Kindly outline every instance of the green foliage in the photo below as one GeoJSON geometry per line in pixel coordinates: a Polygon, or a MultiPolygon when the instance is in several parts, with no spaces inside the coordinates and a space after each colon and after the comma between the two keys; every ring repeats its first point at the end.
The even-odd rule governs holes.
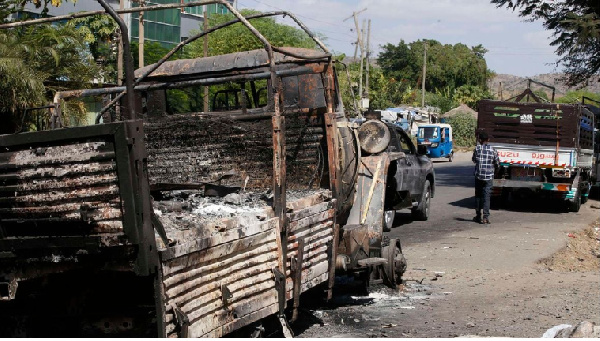
{"type": "Polygon", "coordinates": [[[540,90],[534,90],[533,93],[540,98],[548,102],[550,102],[550,99],[547,92],[543,90],[539,89],[540,90]]]}
{"type": "Polygon", "coordinates": [[[550,44],[556,47],[556,52],[560,57],[556,64],[562,65],[567,76],[568,85],[577,85],[600,75],[600,16],[600,6],[598,0],[575,0],[553,1],[525,0],[490,0],[499,7],[505,7],[519,12],[521,17],[527,17],[532,20],[541,20],[545,28],[553,32],[554,39],[550,44]]]}
{"type": "Polygon", "coordinates": [[[479,86],[467,85],[463,85],[463,86],[456,88],[452,97],[454,102],[458,104],[465,104],[471,108],[475,108],[478,101],[482,99],[491,99],[492,96],[489,91],[479,86]]]}
{"type": "MultiPolygon", "coordinates": [[[[581,103],[583,97],[589,98],[595,101],[600,101],[600,94],[594,93],[584,90],[579,90],[573,91],[568,92],[562,97],[557,98],[555,101],[556,103],[573,104],[581,103]]],[[[591,103],[589,104],[597,105],[597,103],[591,103]]]]}
{"type": "MultiPolygon", "coordinates": [[[[396,79],[385,76],[381,68],[371,66],[369,74],[369,95],[371,108],[377,109],[381,109],[398,106],[402,104],[411,103],[415,101],[416,97],[416,93],[406,81],[397,81],[396,79]]],[[[358,91],[358,83],[360,67],[360,63],[353,63],[348,66],[350,77],[350,83],[347,74],[343,66],[338,64],[336,67],[341,94],[347,113],[353,111],[353,103],[359,100],[358,91]],[[350,86],[352,82],[352,90],[355,97],[352,97],[350,86]]],[[[364,82],[362,87],[366,87],[366,82],[364,82]]],[[[357,113],[353,113],[349,116],[355,116],[357,113]]],[[[362,77],[366,77],[364,73],[362,77]]]]}
{"type": "MultiPolygon", "coordinates": [[[[208,55],[212,56],[230,53],[246,51],[263,48],[264,46],[247,28],[240,23],[238,23],[226,28],[218,30],[208,35],[209,45],[208,55]]],[[[316,44],[305,32],[297,28],[282,24],[276,22],[274,18],[259,18],[250,20],[253,26],[268,40],[275,46],[284,47],[316,48],[316,44]]],[[[191,57],[199,57],[203,56],[203,39],[199,39],[189,45],[187,51],[191,57]]],[[[211,28],[234,19],[233,14],[216,14],[211,16],[209,23],[211,28]]],[[[241,10],[242,15],[246,16],[261,13],[253,10],[241,10]]]]}
{"type": "Polygon", "coordinates": [[[74,19],[70,22],[78,28],[89,48],[91,54],[96,62],[102,66],[102,74],[97,78],[102,78],[107,82],[111,82],[116,83],[117,77],[115,66],[117,62],[117,47],[119,43],[119,29],[117,24],[110,16],[104,15],[93,16],[74,19]]]}
{"type": "Polygon", "coordinates": [[[488,71],[484,56],[487,51],[480,45],[470,48],[463,44],[452,45],[448,44],[444,45],[434,40],[417,41],[407,44],[402,40],[397,45],[389,44],[384,45],[379,56],[378,62],[386,76],[399,80],[405,80],[414,87],[420,87],[423,64],[424,49],[427,48],[427,60],[426,89],[438,89],[449,88],[451,91],[464,85],[479,86],[486,89],[487,80],[492,76],[488,71]]]}
{"type": "Polygon", "coordinates": [[[72,24],[51,26],[47,25],[40,25],[0,31],[0,89],[0,114],[5,124],[2,125],[2,132],[13,132],[21,112],[24,108],[42,105],[49,101],[54,92],[61,90],[80,88],[88,85],[99,73],[99,69],[86,46],[84,37],[78,29],[72,24]]]}
{"type": "MultiPolygon", "coordinates": [[[[144,64],[149,65],[153,64],[157,62],[165,56],[172,49],[162,46],[159,42],[144,41],[144,64]]],[[[139,42],[135,41],[130,44],[131,50],[132,55],[135,68],[139,68],[139,42]]],[[[172,60],[180,59],[181,57],[185,58],[185,54],[175,54],[169,59],[172,60]]]]}
{"type": "Polygon", "coordinates": [[[469,114],[461,112],[447,119],[447,123],[451,125],[453,129],[453,145],[460,147],[472,147],[476,145],[475,133],[477,125],[477,120],[469,114]]]}
{"type": "Polygon", "coordinates": [[[430,105],[434,107],[440,108],[440,112],[444,113],[449,111],[458,105],[453,99],[449,92],[449,88],[442,90],[438,90],[434,93],[430,92],[427,92],[425,98],[425,102],[430,105]]]}

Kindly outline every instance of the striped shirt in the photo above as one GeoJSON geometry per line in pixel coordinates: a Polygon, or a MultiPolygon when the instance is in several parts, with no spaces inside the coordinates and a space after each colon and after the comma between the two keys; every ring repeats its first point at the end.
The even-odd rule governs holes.
{"type": "Polygon", "coordinates": [[[498,154],[493,147],[486,143],[482,145],[480,144],[477,145],[473,153],[472,160],[475,164],[475,177],[480,180],[490,180],[494,178],[494,172],[495,170],[494,165],[499,165],[499,161],[498,154]]]}

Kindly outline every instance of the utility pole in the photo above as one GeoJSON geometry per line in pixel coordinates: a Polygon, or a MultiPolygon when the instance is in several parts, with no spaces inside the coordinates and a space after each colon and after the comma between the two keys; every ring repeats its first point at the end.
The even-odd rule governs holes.
{"type": "Polygon", "coordinates": [[[365,97],[369,99],[369,74],[370,64],[369,60],[370,54],[370,35],[371,25],[371,21],[369,18],[368,22],[366,50],[366,69],[365,90],[365,97]]]}
{"type": "MultiPolygon", "coordinates": [[[[363,42],[365,41],[361,37],[360,41],[361,47],[360,60],[359,81],[359,91],[360,107],[363,108],[363,105],[362,100],[364,96],[363,91],[363,80],[364,56],[365,54],[363,42]]],[[[362,36],[364,33],[365,20],[363,20],[363,23],[361,29],[359,33],[359,36],[362,36]]]]}
{"type": "MultiPolygon", "coordinates": [[[[359,47],[361,52],[360,60],[359,83],[359,96],[360,100],[359,105],[359,109],[362,109],[362,100],[363,96],[362,87],[362,76],[363,68],[364,50],[363,39],[362,37],[363,31],[359,28],[357,16],[358,14],[367,10],[367,7],[358,12],[355,12],[349,17],[343,20],[343,22],[351,18],[355,19],[354,20],[355,28],[357,35],[357,43],[356,43],[354,59],[356,59],[356,52],[359,47]]],[[[364,22],[363,27],[364,29],[364,22]]]]}
{"type": "MultiPolygon", "coordinates": [[[[203,112],[206,112],[205,113],[209,111],[209,102],[208,104],[209,91],[208,86],[204,86],[203,107],[203,112]]],[[[207,14],[206,7],[204,7],[203,18],[203,29],[205,33],[208,29],[208,19],[207,14]]],[[[204,35],[203,40],[204,38],[203,53],[204,57],[208,57],[208,35],[204,35]]]]}
{"type": "Polygon", "coordinates": [[[427,55],[427,51],[428,45],[425,41],[424,48],[424,58],[423,62],[422,81],[422,100],[421,107],[424,108],[425,106],[425,83],[426,73],[427,55]]]}
{"type": "MultiPolygon", "coordinates": [[[[138,40],[139,44],[138,55],[139,63],[138,68],[144,67],[144,39],[145,35],[144,28],[144,11],[140,11],[138,16],[139,22],[139,29],[138,40]]],[[[141,7],[145,7],[145,0],[139,0],[139,6],[141,7]]]]}
{"type": "Polygon", "coordinates": [[[503,95],[502,82],[499,82],[499,97],[502,102],[503,99],[503,95]]]}

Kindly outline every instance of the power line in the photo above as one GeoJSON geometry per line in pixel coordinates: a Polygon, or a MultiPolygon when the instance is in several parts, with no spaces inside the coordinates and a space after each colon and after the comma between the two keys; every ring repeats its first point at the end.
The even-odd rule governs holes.
{"type": "MultiPolygon", "coordinates": [[[[333,23],[320,20],[316,19],[306,16],[294,13],[297,17],[301,17],[310,20],[314,21],[337,27],[342,27],[346,28],[350,30],[353,30],[353,28],[349,26],[342,26],[338,24],[333,23]]],[[[286,11],[285,10],[278,7],[274,6],[271,5],[258,0],[251,0],[253,1],[260,4],[264,5],[268,7],[282,11],[286,11]]],[[[351,36],[353,36],[348,33],[336,32],[333,33],[340,34],[351,36]]],[[[332,32],[334,31],[330,31],[328,32],[332,32]]],[[[324,31],[326,30],[321,30],[324,31]]]]}
{"type": "Polygon", "coordinates": [[[553,53],[512,53],[492,52],[488,52],[487,54],[493,55],[497,55],[518,56],[555,56],[555,54],[553,53]]]}

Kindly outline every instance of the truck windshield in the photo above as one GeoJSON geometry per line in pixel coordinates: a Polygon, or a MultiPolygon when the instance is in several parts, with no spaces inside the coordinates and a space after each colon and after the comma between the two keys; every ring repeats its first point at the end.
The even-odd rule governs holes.
{"type": "Polygon", "coordinates": [[[419,129],[418,138],[425,138],[430,139],[437,138],[438,136],[438,131],[437,127],[420,127],[419,129]]]}

